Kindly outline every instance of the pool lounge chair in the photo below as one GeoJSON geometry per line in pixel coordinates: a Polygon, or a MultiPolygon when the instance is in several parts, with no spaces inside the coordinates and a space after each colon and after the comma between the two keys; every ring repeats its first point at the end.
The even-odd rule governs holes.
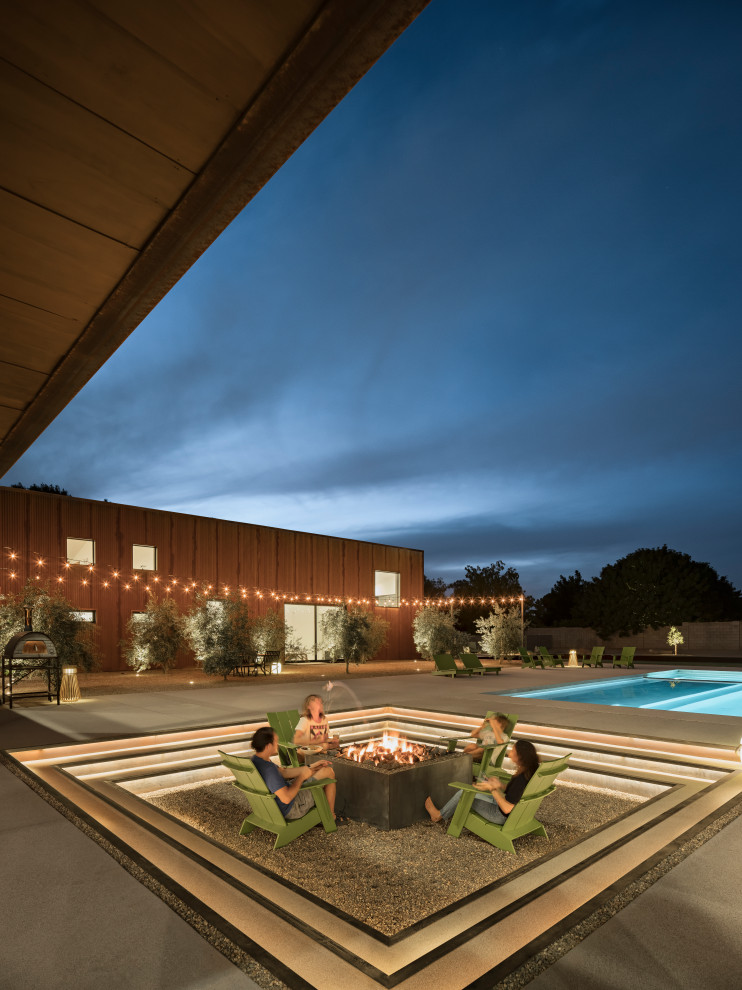
{"type": "Polygon", "coordinates": [[[501,670],[500,666],[484,666],[476,654],[463,652],[458,657],[466,669],[473,673],[477,673],[481,674],[492,673],[499,674],[501,670]]]}
{"type": "Polygon", "coordinates": [[[614,657],[612,666],[615,667],[619,667],[634,668],[634,658],[636,647],[623,647],[620,657],[614,657]]]}
{"type": "Polygon", "coordinates": [[[443,675],[452,677],[461,676],[471,676],[471,671],[458,667],[452,655],[448,654],[436,654],[433,658],[436,669],[431,672],[436,675],[443,675]]]}
{"type": "Polygon", "coordinates": [[[583,656],[582,661],[582,667],[588,666],[591,667],[603,667],[603,655],[605,647],[601,646],[597,646],[592,648],[591,656],[583,656]]]}
{"type": "Polygon", "coordinates": [[[555,790],[554,779],[566,769],[571,753],[559,759],[542,763],[529,781],[519,802],[513,807],[504,824],[498,825],[489,821],[472,809],[474,799],[483,793],[472,785],[455,782],[448,785],[463,792],[448,829],[448,835],[459,837],[464,827],[496,847],[514,853],[513,840],[528,834],[533,834],[548,837],[545,827],[534,817],[543,799],[555,790]]]}
{"type": "Polygon", "coordinates": [[[282,767],[299,767],[300,763],[297,753],[297,747],[292,741],[300,718],[298,710],[286,710],[288,711],[267,712],[267,720],[278,736],[279,746],[279,758],[282,767]]]}
{"type": "Polygon", "coordinates": [[[564,667],[564,660],[558,655],[552,655],[544,646],[539,646],[538,649],[544,662],[544,667],[552,667],[559,666],[564,667]]]}
{"type": "Polygon", "coordinates": [[[523,667],[531,668],[535,669],[537,667],[545,668],[543,659],[539,656],[532,655],[523,648],[518,648],[523,662],[523,667]]]}
{"type": "Polygon", "coordinates": [[[274,794],[270,791],[250,759],[235,756],[219,751],[223,763],[235,776],[234,785],[247,796],[251,810],[240,828],[240,835],[247,835],[256,828],[261,828],[276,835],[274,850],[283,847],[316,825],[321,823],[327,833],[336,832],[337,826],[323,788],[334,781],[330,778],[309,780],[302,785],[302,789],[312,789],[315,805],[301,818],[287,821],[278,807],[274,794]]]}

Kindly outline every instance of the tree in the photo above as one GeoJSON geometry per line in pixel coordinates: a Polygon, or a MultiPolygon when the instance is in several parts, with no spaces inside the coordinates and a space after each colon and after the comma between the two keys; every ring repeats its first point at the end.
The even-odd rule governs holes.
{"type": "Polygon", "coordinates": [[[348,605],[342,608],[328,610],[323,616],[321,622],[322,635],[328,647],[336,657],[344,657],[346,664],[346,673],[348,673],[350,661],[356,664],[364,663],[376,655],[385,643],[389,626],[389,622],[378,617],[373,613],[359,605],[348,605]]]}
{"type": "Polygon", "coordinates": [[[671,626],[668,632],[667,640],[668,644],[674,647],[674,654],[677,655],[678,650],[678,646],[684,644],[684,638],[681,631],[675,626],[671,626]]]}
{"type": "Polygon", "coordinates": [[[560,575],[550,591],[535,603],[533,623],[538,626],[570,626],[579,625],[575,617],[578,612],[586,583],[577,569],[574,574],[569,576],[560,575]]]}
{"type": "Polygon", "coordinates": [[[475,621],[475,625],[480,638],[480,644],[483,652],[496,658],[517,652],[522,643],[522,634],[520,608],[516,608],[495,604],[488,615],[475,621]]]}
{"type": "MultiPolygon", "coordinates": [[[[243,659],[254,659],[261,650],[256,645],[257,623],[250,615],[247,602],[243,599],[209,599],[199,596],[194,606],[184,620],[184,631],[198,662],[206,674],[221,674],[225,680],[237,662],[243,659]]],[[[267,638],[269,631],[267,624],[261,631],[262,638],[267,638]]]]}
{"type": "Polygon", "coordinates": [[[586,584],[576,618],[580,624],[593,627],[604,640],[616,633],[626,636],[638,633],[649,627],[653,629],[693,621],[722,621],[742,618],[742,595],[725,577],[720,577],[709,564],[695,561],[687,554],[663,546],[658,548],[641,548],[602,569],[600,576],[586,584]]]}
{"type": "MultiPolygon", "coordinates": [[[[483,599],[520,597],[523,593],[517,571],[511,567],[506,568],[501,560],[487,566],[482,567],[466,565],[465,570],[465,578],[455,581],[451,586],[456,597],[471,599],[483,599]]],[[[483,603],[466,604],[459,607],[458,627],[466,632],[475,633],[475,620],[486,615],[490,607],[490,602],[483,603]]],[[[532,599],[526,602],[527,607],[532,604],[532,599]]]]}
{"type": "Polygon", "coordinates": [[[441,578],[429,578],[424,575],[423,597],[427,599],[434,598],[444,598],[449,585],[441,578]]]}
{"type": "Polygon", "coordinates": [[[56,589],[50,591],[47,586],[29,580],[20,593],[8,595],[0,599],[0,649],[12,636],[22,633],[24,629],[24,607],[32,607],[32,621],[34,629],[47,635],[53,642],[62,665],[78,666],[89,672],[99,666],[100,656],[95,637],[95,628],[92,624],[76,618],[77,609],[56,589]]]}
{"type": "Polygon", "coordinates": [[[9,487],[20,489],[69,496],[70,493],[65,489],[61,488],[57,485],[53,485],[44,483],[40,484],[33,484],[29,486],[25,486],[19,482],[9,487]]]}
{"type": "Polygon", "coordinates": [[[123,651],[126,662],[138,672],[158,667],[167,672],[175,663],[178,651],[185,643],[183,620],[173,599],[169,596],[159,599],[153,594],[149,595],[145,612],[133,614],[127,624],[127,637],[123,645],[123,651]]]}
{"type": "Polygon", "coordinates": [[[425,606],[416,613],[413,622],[413,637],[417,651],[425,659],[432,660],[436,654],[445,653],[456,655],[471,645],[471,637],[456,627],[457,613],[434,606],[425,606]]]}

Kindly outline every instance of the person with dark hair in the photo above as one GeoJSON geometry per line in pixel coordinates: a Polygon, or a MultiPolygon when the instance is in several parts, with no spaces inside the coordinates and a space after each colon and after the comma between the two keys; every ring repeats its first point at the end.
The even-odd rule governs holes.
{"type": "MultiPolygon", "coordinates": [[[[471,808],[495,824],[504,824],[509,814],[521,798],[528,782],[538,768],[539,760],[536,750],[531,742],[519,739],[510,748],[507,755],[516,767],[515,773],[505,787],[499,779],[494,778],[473,784],[477,789],[487,792],[487,797],[475,798],[471,808]]],[[[426,799],[425,806],[432,821],[446,821],[452,818],[463,792],[459,789],[441,809],[437,809],[430,797],[426,799]]]]}
{"type": "Polygon", "coordinates": [[[315,802],[310,789],[301,790],[303,782],[313,777],[317,779],[333,779],[332,783],[327,785],[324,789],[333,818],[336,818],[334,812],[336,789],[331,763],[326,760],[317,761],[310,766],[283,768],[271,761],[278,753],[278,735],[270,726],[264,726],[256,730],[251,741],[254,752],[253,763],[269,789],[275,796],[276,802],[286,820],[294,820],[300,818],[314,806],[315,802]]]}

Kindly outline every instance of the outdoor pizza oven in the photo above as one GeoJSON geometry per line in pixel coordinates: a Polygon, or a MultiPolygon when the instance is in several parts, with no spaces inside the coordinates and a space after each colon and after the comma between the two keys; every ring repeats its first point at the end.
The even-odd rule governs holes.
{"type": "Polygon", "coordinates": [[[35,673],[46,674],[46,689],[42,691],[23,691],[23,697],[46,695],[50,701],[55,694],[59,704],[60,678],[58,653],[53,642],[46,634],[32,631],[32,608],[24,607],[25,628],[23,632],[11,638],[6,645],[2,657],[2,704],[8,699],[11,709],[13,704],[13,685],[35,673]]]}

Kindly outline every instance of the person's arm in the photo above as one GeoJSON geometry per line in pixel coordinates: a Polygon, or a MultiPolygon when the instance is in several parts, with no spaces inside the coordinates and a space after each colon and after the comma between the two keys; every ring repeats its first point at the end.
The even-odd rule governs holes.
{"type": "Polygon", "coordinates": [[[494,777],[488,780],[475,783],[474,785],[478,790],[489,791],[492,795],[493,799],[503,813],[507,815],[516,806],[506,799],[504,792],[502,782],[494,777]]]}
{"type": "Polygon", "coordinates": [[[475,739],[479,738],[480,734],[484,728],[486,723],[484,721],[479,727],[472,732],[471,736],[475,739]]]}
{"type": "Polygon", "coordinates": [[[289,804],[297,795],[304,781],[310,778],[314,772],[314,767],[305,766],[300,768],[282,768],[281,773],[284,778],[290,782],[285,786],[274,792],[277,798],[285,804],[289,804]]]}
{"type": "Polygon", "coordinates": [[[292,740],[295,745],[308,745],[310,742],[310,735],[309,722],[306,717],[302,717],[297,724],[295,732],[292,740]]]}
{"type": "Polygon", "coordinates": [[[494,718],[490,718],[488,721],[494,733],[497,744],[502,744],[506,742],[508,737],[504,734],[498,721],[494,718]]]}

